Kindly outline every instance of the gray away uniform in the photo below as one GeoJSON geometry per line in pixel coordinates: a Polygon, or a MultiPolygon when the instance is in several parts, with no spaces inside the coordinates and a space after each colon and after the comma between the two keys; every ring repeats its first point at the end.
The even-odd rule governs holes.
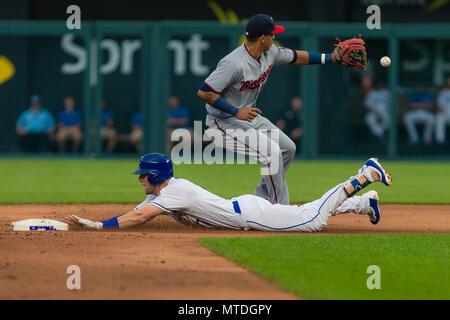
{"type": "MultiPolygon", "coordinates": [[[[296,147],[293,141],[266,118],[259,115],[251,122],[241,120],[206,103],[207,114],[206,120],[207,135],[224,136],[222,141],[213,140],[217,146],[246,156],[261,163],[263,177],[256,189],[255,195],[266,199],[272,203],[289,204],[289,195],[286,180],[284,175],[295,155],[296,147]],[[252,143],[247,142],[250,130],[257,139],[257,147],[252,143]]],[[[273,66],[292,64],[296,58],[295,50],[273,46],[267,51],[262,54],[259,60],[253,58],[244,43],[219,61],[217,67],[204,82],[210,89],[219,94],[228,102],[238,108],[245,107],[256,107],[256,101],[268,77],[273,66]]]]}

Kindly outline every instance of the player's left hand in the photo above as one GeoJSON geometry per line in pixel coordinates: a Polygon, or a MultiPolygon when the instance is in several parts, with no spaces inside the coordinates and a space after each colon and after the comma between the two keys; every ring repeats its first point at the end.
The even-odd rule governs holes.
{"type": "Polygon", "coordinates": [[[258,116],[258,114],[261,114],[262,112],[259,108],[253,107],[241,107],[243,108],[239,108],[238,112],[235,116],[237,119],[246,121],[250,122],[253,121],[254,118],[258,116]]]}
{"type": "Polygon", "coordinates": [[[335,46],[335,48],[332,53],[332,62],[347,67],[354,67],[366,70],[368,65],[366,49],[364,40],[360,38],[355,38],[349,39],[342,41],[337,38],[335,39],[339,42],[335,46]]]}
{"type": "Polygon", "coordinates": [[[83,226],[88,228],[89,229],[94,229],[99,230],[103,228],[103,223],[101,222],[95,222],[87,219],[81,218],[75,215],[70,215],[66,217],[66,221],[72,224],[75,224],[83,226]]]}

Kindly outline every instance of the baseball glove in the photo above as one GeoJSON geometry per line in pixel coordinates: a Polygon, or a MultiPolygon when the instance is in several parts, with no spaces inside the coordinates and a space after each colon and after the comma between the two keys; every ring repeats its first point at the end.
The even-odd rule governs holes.
{"type": "Polygon", "coordinates": [[[335,48],[332,53],[332,58],[334,62],[340,65],[348,67],[354,67],[366,70],[368,65],[366,49],[364,40],[360,38],[362,37],[349,39],[342,41],[336,37],[336,39],[338,42],[335,46],[335,48]]]}

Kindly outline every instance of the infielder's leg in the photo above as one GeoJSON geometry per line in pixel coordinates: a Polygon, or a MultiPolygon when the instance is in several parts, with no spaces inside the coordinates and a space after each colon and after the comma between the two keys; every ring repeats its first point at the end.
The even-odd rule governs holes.
{"type": "MultiPolygon", "coordinates": [[[[284,177],[284,157],[279,145],[261,130],[257,130],[253,124],[233,118],[221,119],[215,119],[208,116],[207,123],[209,128],[206,133],[210,137],[216,134],[214,132],[220,132],[224,139],[214,139],[214,144],[219,147],[238,153],[238,154],[245,155],[261,164],[264,183],[265,187],[260,188],[262,197],[273,203],[289,203],[289,199],[286,181],[284,177]]],[[[293,155],[286,156],[287,165],[292,160],[293,155]]]]}
{"type": "MultiPolygon", "coordinates": [[[[351,197],[357,192],[371,183],[381,181],[387,185],[390,185],[392,181],[389,174],[383,169],[377,160],[372,158],[368,160],[364,166],[359,170],[358,174],[345,182],[334,187],[328,191],[319,199],[305,204],[299,207],[276,204],[272,205],[266,205],[263,210],[248,210],[246,221],[247,227],[251,229],[281,231],[296,231],[309,232],[318,231],[327,225],[328,217],[332,215],[351,197]]],[[[258,200],[254,198],[255,208],[261,207],[258,200]]],[[[348,202],[348,206],[357,202],[348,202]]]]}
{"type": "MultiPolygon", "coordinates": [[[[279,147],[282,155],[283,173],[285,174],[289,167],[291,161],[295,158],[296,146],[294,142],[282,131],[267,119],[264,117],[260,116],[255,119],[255,127],[259,130],[266,130],[269,132],[269,136],[279,147]]],[[[275,189],[278,191],[278,203],[287,205],[290,204],[288,187],[285,175],[281,175],[281,184],[275,189]]],[[[256,189],[254,194],[270,201],[275,198],[273,194],[271,194],[271,189],[267,187],[266,179],[262,178],[256,189]]]]}

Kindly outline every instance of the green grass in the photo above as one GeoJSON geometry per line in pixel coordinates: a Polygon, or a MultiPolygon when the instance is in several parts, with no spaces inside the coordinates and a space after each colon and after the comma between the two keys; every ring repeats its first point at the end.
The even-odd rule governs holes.
{"type": "MultiPolygon", "coordinates": [[[[144,195],[136,177],[130,173],[137,167],[137,160],[39,159],[27,158],[23,159],[0,159],[0,176],[2,180],[0,187],[0,203],[6,204],[17,203],[137,203],[143,200],[144,195]]],[[[390,171],[393,177],[393,185],[388,188],[379,183],[370,187],[379,191],[383,203],[416,203],[439,204],[450,203],[450,167],[449,163],[403,162],[383,162],[384,166],[390,171]]],[[[326,191],[355,173],[364,161],[294,161],[287,172],[287,177],[291,202],[307,202],[317,199],[326,191]]],[[[226,198],[253,192],[260,180],[259,165],[175,165],[175,176],[188,179],[217,194],[226,198]]]]}
{"type": "Polygon", "coordinates": [[[450,277],[448,272],[450,263],[449,234],[399,234],[395,235],[285,236],[238,238],[202,238],[198,241],[208,248],[254,272],[302,298],[309,299],[444,299],[450,299],[450,277]],[[367,268],[372,265],[377,265],[380,269],[380,281],[381,289],[367,289],[367,280],[373,273],[367,274],[367,268]]]}

